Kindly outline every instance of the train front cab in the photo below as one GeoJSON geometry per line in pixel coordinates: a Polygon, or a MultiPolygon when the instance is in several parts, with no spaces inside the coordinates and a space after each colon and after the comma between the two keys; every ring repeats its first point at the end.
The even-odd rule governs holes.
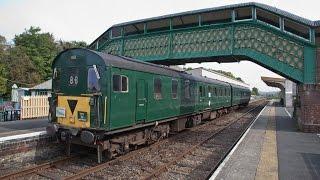
{"type": "Polygon", "coordinates": [[[53,62],[53,91],[50,100],[51,125],[47,129],[49,133],[56,133],[59,139],[67,142],[67,153],[70,154],[70,141],[74,141],[71,143],[84,142],[91,144],[98,139],[99,135],[96,134],[103,129],[107,128],[105,122],[106,122],[107,104],[107,91],[105,87],[106,85],[103,79],[107,76],[106,71],[106,67],[102,58],[89,50],[79,49],[72,49],[60,53],[53,62]],[[94,131],[88,130],[90,129],[88,128],[96,130],[94,131]]]}

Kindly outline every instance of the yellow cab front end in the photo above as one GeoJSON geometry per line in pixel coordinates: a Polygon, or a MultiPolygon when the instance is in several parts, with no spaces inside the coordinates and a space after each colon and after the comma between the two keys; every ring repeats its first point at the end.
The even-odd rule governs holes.
{"type": "Polygon", "coordinates": [[[77,129],[90,128],[90,97],[72,96],[58,96],[57,100],[56,115],[58,124],[64,127],[77,128],[77,129]]]}

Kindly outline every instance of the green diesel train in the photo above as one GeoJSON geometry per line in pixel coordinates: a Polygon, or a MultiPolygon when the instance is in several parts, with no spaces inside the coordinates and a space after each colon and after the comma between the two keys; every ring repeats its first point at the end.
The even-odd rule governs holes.
{"type": "Polygon", "coordinates": [[[53,70],[52,96],[50,102],[51,125],[47,131],[56,133],[60,139],[67,142],[69,154],[71,144],[79,144],[97,148],[99,162],[103,151],[110,157],[127,152],[131,149],[143,144],[149,143],[168,136],[173,131],[177,132],[200,123],[203,119],[212,119],[234,107],[248,104],[251,94],[248,88],[207,78],[195,76],[171,69],[167,67],[139,61],[125,57],[111,55],[86,49],[75,48],[61,52],[55,59],[52,66],[53,70]]]}

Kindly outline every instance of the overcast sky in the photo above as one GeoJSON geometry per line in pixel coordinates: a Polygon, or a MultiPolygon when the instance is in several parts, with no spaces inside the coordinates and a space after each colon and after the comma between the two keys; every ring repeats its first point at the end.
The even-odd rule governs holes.
{"type": "MultiPolygon", "coordinates": [[[[250,1],[234,0],[161,0],[117,0],[115,1],[101,0],[9,0],[0,0],[0,35],[4,36],[11,41],[15,34],[19,34],[31,26],[38,26],[45,32],[49,32],[53,33],[56,39],[68,40],[82,40],[90,43],[111,26],[118,23],[145,18],[199,9],[245,2],[250,1]]],[[[204,67],[229,71],[242,78],[253,87],[255,86],[264,91],[277,90],[267,86],[260,80],[260,76],[264,76],[281,77],[260,66],[250,62],[245,61],[238,63],[221,64],[213,63],[189,64],[186,66],[197,67],[204,67]]],[[[319,0],[263,0],[258,2],[270,5],[282,9],[311,20],[320,20],[319,0]]]]}

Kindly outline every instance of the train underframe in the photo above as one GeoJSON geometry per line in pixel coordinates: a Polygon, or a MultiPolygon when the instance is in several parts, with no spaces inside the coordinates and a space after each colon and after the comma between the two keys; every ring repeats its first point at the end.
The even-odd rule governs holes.
{"type": "Polygon", "coordinates": [[[235,109],[239,108],[239,106],[232,106],[234,107],[225,108],[213,111],[204,111],[200,113],[177,117],[145,124],[141,124],[125,129],[108,132],[102,130],[84,129],[82,130],[65,127],[54,124],[46,129],[48,132],[55,133],[60,141],[64,142],[66,146],[66,154],[70,156],[73,144],[95,148],[97,151],[97,155],[98,163],[101,163],[105,157],[105,159],[112,159],[117,156],[125,154],[130,151],[136,149],[140,146],[154,143],[162,139],[166,138],[172,133],[177,133],[186,129],[200,124],[205,120],[212,120],[230,112],[235,109]]]}

